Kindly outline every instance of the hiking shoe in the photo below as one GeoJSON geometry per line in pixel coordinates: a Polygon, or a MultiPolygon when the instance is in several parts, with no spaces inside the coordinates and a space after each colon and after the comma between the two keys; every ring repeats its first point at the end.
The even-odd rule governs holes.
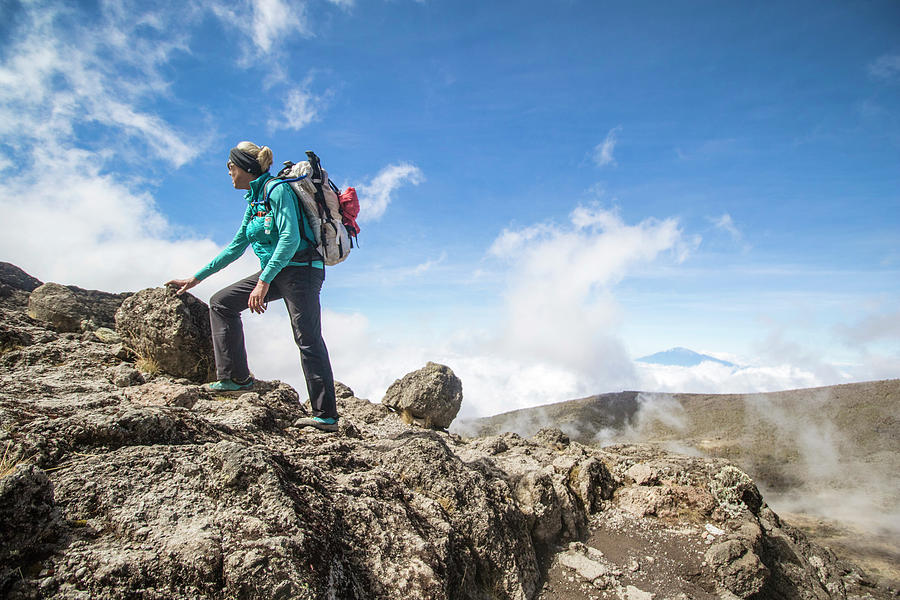
{"type": "Polygon", "coordinates": [[[218,392],[232,392],[252,389],[254,382],[253,378],[249,378],[245,383],[239,383],[232,379],[225,379],[205,384],[201,387],[209,391],[218,392]]]}
{"type": "Polygon", "coordinates": [[[294,422],[294,427],[313,427],[320,430],[328,432],[334,432],[338,431],[338,424],[337,419],[332,418],[311,417],[307,418],[300,418],[294,422]]]}

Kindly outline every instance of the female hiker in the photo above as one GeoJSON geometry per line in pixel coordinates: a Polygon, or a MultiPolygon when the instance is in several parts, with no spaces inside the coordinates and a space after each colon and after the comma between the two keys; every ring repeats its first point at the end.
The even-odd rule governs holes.
{"type": "Polygon", "coordinates": [[[248,190],[244,197],[247,203],[242,222],[231,243],[191,278],[170,280],[166,285],[180,288],[176,293],[181,294],[239,258],[250,244],[260,261],[261,271],[218,291],[210,300],[210,320],[218,380],[205,386],[212,391],[238,391],[252,388],[253,381],[248,365],[240,313],[247,308],[258,314],[265,312],[267,302],[283,298],[289,314],[294,337],[301,354],[301,366],[306,379],[313,417],[296,421],[298,426],[309,426],[326,431],[336,431],[338,427],[333,375],[326,346],[321,333],[319,293],[324,280],[324,265],[316,249],[307,240],[315,239],[305,215],[299,208],[293,192],[288,184],[280,184],[267,172],[273,161],[272,150],[246,141],[231,149],[227,167],[235,189],[248,190]],[[302,236],[299,227],[305,228],[302,236]]]}

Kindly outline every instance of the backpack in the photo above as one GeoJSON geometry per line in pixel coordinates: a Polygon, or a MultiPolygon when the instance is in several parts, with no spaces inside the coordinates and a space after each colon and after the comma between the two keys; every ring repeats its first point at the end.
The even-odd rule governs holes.
{"type": "Polygon", "coordinates": [[[335,265],[346,259],[357,238],[360,229],[356,222],[359,211],[359,204],[355,189],[350,186],[342,193],[330,180],[326,171],[321,168],[320,160],[313,151],[306,151],[308,160],[297,163],[285,161],[282,169],[275,177],[279,182],[268,188],[264,195],[265,209],[270,210],[268,198],[272,190],[282,183],[288,183],[298,199],[299,207],[307,217],[315,239],[308,239],[304,227],[300,227],[301,237],[315,249],[325,265],[335,265]]]}

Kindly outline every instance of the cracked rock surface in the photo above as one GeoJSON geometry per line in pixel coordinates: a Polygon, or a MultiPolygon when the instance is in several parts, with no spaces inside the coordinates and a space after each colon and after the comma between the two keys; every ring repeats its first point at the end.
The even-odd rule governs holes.
{"type": "Polygon", "coordinates": [[[507,599],[622,598],[632,600],[672,598],[883,598],[888,592],[867,585],[864,574],[807,541],[769,509],[750,478],[724,460],[679,456],[642,444],[599,448],[572,442],[560,430],[544,429],[528,439],[509,433],[469,439],[407,423],[388,407],[355,397],[350,387],[337,384],[341,431],[331,434],[291,425],[308,411],[294,389],[278,381],[262,382],[244,393],[215,394],[184,377],[140,371],[114,337],[55,331],[26,313],[31,281],[19,275],[1,281],[8,293],[0,299],[0,316],[11,341],[0,354],[0,451],[5,452],[0,478],[0,597],[15,599],[162,598],[507,599]]]}

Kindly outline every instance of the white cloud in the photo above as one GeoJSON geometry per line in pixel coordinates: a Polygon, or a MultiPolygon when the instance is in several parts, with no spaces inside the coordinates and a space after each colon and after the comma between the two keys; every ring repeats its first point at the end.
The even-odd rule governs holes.
{"type": "Polygon", "coordinates": [[[615,165],[616,161],[613,154],[617,141],[617,134],[622,129],[620,125],[611,129],[603,142],[595,147],[593,155],[594,162],[599,166],[615,165]]]}
{"type": "Polygon", "coordinates": [[[322,100],[313,96],[309,91],[307,85],[296,87],[286,93],[284,108],[279,118],[269,120],[269,127],[274,130],[281,126],[294,130],[299,130],[317,119],[322,100]]]}
{"type": "Polygon", "coordinates": [[[26,10],[22,16],[23,25],[6,51],[4,62],[0,67],[0,133],[15,140],[20,151],[27,152],[39,147],[52,156],[51,149],[70,149],[75,143],[74,124],[93,124],[103,127],[87,144],[100,147],[106,133],[115,141],[103,150],[111,155],[116,153],[116,141],[124,151],[136,147],[179,168],[200,151],[185,133],[178,131],[158,116],[137,107],[167,91],[167,84],[160,73],[160,67],[185,46],[175,26],[169,39],[141,38],[134,29],[139,26],[115,10],[106,13],[102,21],[89,27],[78,25],[80,14],[61,8],[42,6],[26,10]]]}
{"type": "Polygon", "coordinates": [[[31,3],[24,7],[0,65],[0,135],[15,142],[18,168],[3,179],[0,210],[9,215],[21,215],[23,198],[28,206],[19,226],[10,226],[0,240],[0,255],[41,279],[113,291],[134,290],[191,274],[219,249],[210,239],[177,239],[176,227],[158,212],[145,180],[122,175],[122,164],[133,158],[143,167],[156,159],[178,168],[198,154],[201,148],[191,142],[192,136],[178,130],[146,108],[171,93],[163,69],[173,57],[186,51],[186,27],[193,17],[190,9],[177,5],[145,11],[140,4],[105,1],[98,16],[54,3],[31,3]]]}
{"type": "Polygon", "coordinates": [[[378,173],[369,183],[356,186],[361,206],[359,221],[377,220],[381,218],[392,200],[392,195],[396,189],[406,183],[417,185],[425,180],[424,175],[420,169],[411,163],[400,163],[387,166],[378,173]]]}
{"type": "Polygon", "coordinates": [[[710,219],[716,228],[723,230],[730,234],[733,239],[738,242],[742,240],[742,234],[735,225],[732,218],[729,214],[725,213],[719,217],[710,219]]]}
{"type": "Polygon", "coordinates": [[[215,2],[209,5],[214,14],[227,24],[237,29],[246,39],[248,49],[252,48],[254,52],[249,52],[245,59],[249,63],[253,61],[254,55],[278,53],[280,39],[298,35],[309,38],[312,34],[307,25],[306,4],[301,2],[286,2],[282,0],[237,0],[233,2],[215,2]]]}
{"type": "Polygon", "coordinates": [[[505,350],[513,355],[522,355],[575,369],[583,374],[586,381],[619,385],[630,379],[632,371],[622,343],[613,333],[619,320],[619,310],[611,289],[633,267],[654,261],[662,252],[672,251],[675,256],[684,244],[676,219],[656,220],[648,219],[636,225],[626,225],[614,212],[588,207],[578,207],[571,213],[569,225],[540,224],[517,231],[505,230],[491,247],[491,252],[509,263],[509,273],[506,295],[508,321],[503,339],[505,350]]]}
{"type": "Polygon", "coordinates": [[[640,389],[655,392],[688,393],[742,393],[763,392],[812,387],[826,384],[817,374],[809,370],[786,363],[773,366],[731,367],[710,361],[706,361],[698,365],[690,367],[659,365],[638,362],[634,363],[637,370],[640,389]]]}
{"type": "Polygon", "coordinates": [[[355,6],[355,0],[327,0],[331,3],[345,10],[349,10],[355,6]]]}
{"type": "Polygon", "coordinates": [[[887,81],[891,81],[900,78],[900,55],[882,55],[874,61],[868,66],[868,71],[871,76],[887,81]]]}

